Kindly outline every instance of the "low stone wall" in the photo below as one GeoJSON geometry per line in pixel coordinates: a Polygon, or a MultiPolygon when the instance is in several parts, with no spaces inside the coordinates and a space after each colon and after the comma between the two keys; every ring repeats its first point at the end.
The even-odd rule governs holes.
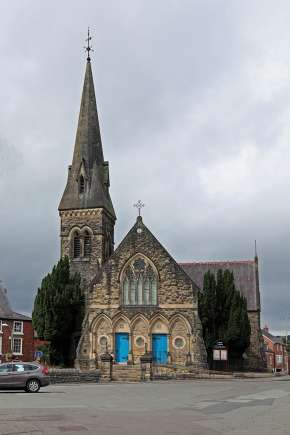
{"type": "Polygon", "coordinates": [[[66,369],[50,368],[49,373],[51,384],[66,383],[95,383],[99,382],[100,378],[100,370],[88,371],[89,372],[82,371],[82,372],[76,369],[66,369]]]}

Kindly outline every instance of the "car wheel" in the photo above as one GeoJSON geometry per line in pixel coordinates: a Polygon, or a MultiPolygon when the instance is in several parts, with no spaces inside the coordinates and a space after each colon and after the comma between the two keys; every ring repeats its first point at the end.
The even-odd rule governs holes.
{"type": "Polygon", "coordinates": [[[39,391],[40,387],[40,382],[36,379],[31,379],[27,382],[26,387],[26,391],[30,393],[35,393],[39,391]]]}

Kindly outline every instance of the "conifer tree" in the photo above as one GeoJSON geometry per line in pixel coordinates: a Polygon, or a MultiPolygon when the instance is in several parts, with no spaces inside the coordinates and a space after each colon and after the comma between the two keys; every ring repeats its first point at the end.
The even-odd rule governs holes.
{"type": "Polygon", "coordinates": [[[199,314],[203,329],[203,336],[209,357],[212,352],[212,348],[216,341],[221,340],[227,344],[231,352],[241,356],[242,354],[249,345],[251,330],[247,310],[247,300],[236,290],[234,282],[234,276],[232,272],[228,270],[218,270],[216,275],[209,271],[204,275],[203,291],[199,293],[199,314]]]}
{"type": "Polygon", "coordinates": [[[80,278],[79,274],[70,275],[69,257],[63,257],[48,275],[42,281],[41,286],[38,290],[34,303],[34,307],[32,315],[33,326],[37,332],[39,337],[50,342],[51,356],[51,360],[57,363],[62,363],[67,364],[70,357],[70,344],[71,334],[77,330],[80,326],[82,314],[82,299],[80,285],[80,278]]]}

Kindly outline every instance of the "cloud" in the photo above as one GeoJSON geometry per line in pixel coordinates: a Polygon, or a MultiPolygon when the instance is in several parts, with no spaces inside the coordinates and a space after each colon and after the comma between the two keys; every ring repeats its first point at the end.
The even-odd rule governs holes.
{"type": "Polygon", "coordinates": [[[66,182],[67,168],[71,161],[85,64],[83,48],[87,25],[91,26],[93,34],[93,68],[105,157],[110,161],[111,193],[117,214],[116,241],[120,241],[136,219],[133,204],[140,198],[145,202],[144,221],[177,260],[205,260],[242,259],[253,257],[255,238],[259,246],[263,318],[275,331],[284,328],[284,313],[290,311],[289,292],[289,197],[290,89],[289,19],[290,7],[287,3],[264,1],[262,9],[257,1],[232,2],[153,0],[92,2],[76,0],[41,4],[28,0],[24,4],[3,2],[1,13],[0,44],[1,52],[0,91],[2,103],[0,107],[0,219],[0,275],[9,289],[10,299],[15,309],[28,312],[32,309],[33,296],[42,279],[59,257],[59,222],[57,206],[66,182]]]}

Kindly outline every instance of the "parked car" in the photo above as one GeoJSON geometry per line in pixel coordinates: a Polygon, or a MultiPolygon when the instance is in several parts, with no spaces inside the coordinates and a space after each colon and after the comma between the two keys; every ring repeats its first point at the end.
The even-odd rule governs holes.
{"type": "Polygon", "coordinates": [[[11,362],[0,364],[0,389],[23,389],[28,392],[35,393],[39,391],[40,387],[46,386],[50,384],[48,373],[48,368],[34,362],[11,362]]]}

